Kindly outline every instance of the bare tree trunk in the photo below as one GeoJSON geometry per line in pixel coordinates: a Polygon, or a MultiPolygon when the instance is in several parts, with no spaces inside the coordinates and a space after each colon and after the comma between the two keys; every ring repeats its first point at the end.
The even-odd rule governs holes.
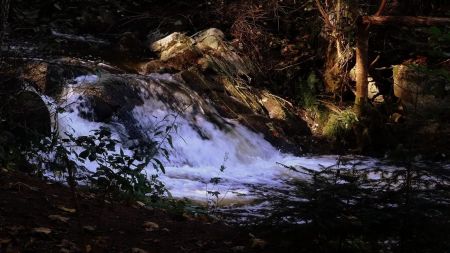
{"type": "Polygon", "coordinates": [[[364,24],[361,19],[358,23],[356,38],[356,91],[355,106],[355,110],[358,116],[362,115],[365,105],[367,101],[368,93],[368,64],[369,30],[369,25],[364,24]]]}

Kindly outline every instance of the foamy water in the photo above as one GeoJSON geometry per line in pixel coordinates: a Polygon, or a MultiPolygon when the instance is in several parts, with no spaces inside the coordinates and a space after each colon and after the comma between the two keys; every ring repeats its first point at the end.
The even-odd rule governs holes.
{"type": "MultiPolygon", "coordinates": [[[[278,164],[293,165],[299,165],[310,169],[317,170],[324,166],[330,166],[336,163],[336,157],[332,156],[322,157],[298,157],[280,152],[264,139],[262,135],[251,131],[238,123],[225,119],[224,120],[230,127],[225,130],[208,121],[201,109],[197,112],[188,109],[184,112],[176,112],[170,109],[170,106],[147,94],[149,90],[143,90],[144,105],[134,107],[131,114],[141,131],[148,131],[161,124],[174,124],[178,130],[170,133],[173,139],[173,149],[170,149],[170,160],[161,159],[166,167],[166,174],[159,172],[159,177],[173,196],[179,198],[185,197],[203,202],[209,198],[207,191],[220,191],[220,198],[232,202],[248,201],[256,197],[251,191],[259,186],[267,188],[281,189],[287,187],[285,182],[301,175],[278,164]],[[210,180],[217,177],[221,178],[220,184],[211,184],[210,180]]],[[[113,132],[113,138],[118,139],[123,138],[126,127],[121,124],[119,119],[109,124],[91,121],[80,116],[80,110],[91,110],[86,105],[86,101],[78,88],[88,84],[94,84],[100,80],[97,76],[82,76],[75,79],[73,84],[67,85],[58,103],[65,111],[57,115],[57,124],[61,135],[66,132],[76,136],[90,135],[95,130],[102,126],[109,127],[113,132]]],[[[157,81],[174,81],[170,75],[155,75],[151,77],[157,81]]],[[[88,162],[84,164],[90,171],[95,171],[97,164],[88,162]]],[[[148,174],[156,174],[155,170],[151,167],[146,169],[148,174]]]]}

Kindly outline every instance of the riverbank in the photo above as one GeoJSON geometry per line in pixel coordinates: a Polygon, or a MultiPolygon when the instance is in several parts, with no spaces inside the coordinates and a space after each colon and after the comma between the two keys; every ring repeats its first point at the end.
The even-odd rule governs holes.
{"type": "Polygon", "coordinates": [[[55,182],[45,181],[32,177],[20,172],[9,172],[2,169],[0,173],[0,252],[36,252],[132,252],[136,253],[153,252],[272,252],[268,249],[262,251],[262,246],[266,246],[266,241],[257,241],[249,235],[250,231],[228,226],[221,222],[203,215],[196,216],[191,213],[186,213],[182,210],[167,210],[149,207],[139,203],[105,202],[86,190],[79,190],[79,210],[77,210],[70,191],[67,187],[55,182]]]}

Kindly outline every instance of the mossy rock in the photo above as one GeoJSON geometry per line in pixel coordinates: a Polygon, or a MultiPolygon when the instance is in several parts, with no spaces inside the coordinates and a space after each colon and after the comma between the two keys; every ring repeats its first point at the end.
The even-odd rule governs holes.
{"type": "Polygon", "coordinates": [[[442,69],[430,69],[424,66],[416,65],[398,65],[393,68],[394,88],[394,92],[395,96],[401,99],[402,104],[409,113],[422,117],[429,118],[433,118],[437,114],[450,109],[450,72],[442,69]]]}

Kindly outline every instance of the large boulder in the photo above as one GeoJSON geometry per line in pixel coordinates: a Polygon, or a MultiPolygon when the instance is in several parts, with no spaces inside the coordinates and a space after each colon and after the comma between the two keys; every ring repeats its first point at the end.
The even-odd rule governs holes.
{"type": "Polygon", "coordinates": [[[52,63],[41,61],[31,61],[29,62],[25,62],[20,70],[21,74],[21,78],[31,83],[38,91],[43,93],[47,95],[53,96],[59,94],[62,90],[64,85],[68,80],[72,79],[77,76],[89,74],[89,70],[85,68],[78,66],[56,63],[52,63]]]}
{"type": "Polygon", "coordinates": [[[407,112],[415,114],[424,117],[433,117],[437,114],[450,110],[450,72],[442,69],[434,70],[428,68],[424,66],[414,65],[396,65],[393,70],[394,88],[394,95],[399,98],[407,112]]]}
{"type": "Polygon", "coordinates": [[[91,117],[96,121],[106,122],[110,120],[113,115],[121,115],[132,110],[135,106],[143,104],[143,101],[139,94],[138,85],[134,79],[123,76],[105,75],[101,77],[99,81],[91,84],[79,87],[79,92],[86,96],[93,111],[94,115],[85,115],[87,118],[91,117]]]}
{"type": "MultiPolygon", "coordinates": [[[[142,66],[139,72],[146,75],[153,73],[178,73],[174,75],[188,88],[187,92],[170,91],[166,94],[188,94],[187,98],[193,94],[189,91],[194,91],[203,98],[213,102],[215,110],[210,110],[205,114],[214,115],[216,110],[221,116],[237,120],[254,130],[265,134],[266,138],[275,144],[285,143],[279,146],[284,146],[291,138],[287,138],[287,135],[309,135],[310,133],[306,123],[297,115],[293,106],[283,99],[273,95],[269,92],[254,87],[255,81],[260,74],[252,60],[240,53],[227,41],[223,32],[215,28],[211,28],[190,37],[180,33],[175,33],[153,43],[150,47],[160,57],[142,66]]],[[[178,89],[180,85],[166,85],[166,87],[178,89]]],[[[162,95],[163,100],[171,99],[162,95]]]]}
{"type": "Polygon", "coordinates": [[[35,139],[44,136],[49,136],[51,133],[51,118],[46,104],[39,95],[32,91],[27,90],[22,80],[11,77],[0,77],[0,116],[2,119],[1,125],[4,130],[10,131],[20,143],[26,144],[35,139]]]}
{"type": "Polygon", "coordinates": [[[249,78],[258,74],[252,60],[241,54],[229,43],[225,39],[224,33],[218,29],[214,28],[210,28],[198,34],[195,38],[195,45],[202,53],[203,57],[199,62],[202,66],[202,70],[213,70],[214,72],[234,78],[239,77],[249,78]]]}
{"type": "Polygon", "coordinates": [[[161,70],[176,70],[181,71],[192,66],[196,66],[203,71],[211,71],[217,74],[226,75],[232,78],[237,78],[241,77],[248,78],[256,73],[256,69],[252,61],[248,58],[239,54],[225,39],[223,32],[215,28],[211,28],[199,33],[193,38],[181,33],[176,32],[166,37],[151,44],[150,49],[158,55],[160,59],[151,61],[143,66],[139,70],[141,74],[147,74],[153,72],[161,72],[161,70]]]}
{"type": "Polygon", "coordinates": [[[24,134],[28,136],[31,134],[37,134],[43,136],[49,136],[51,132],[51,123],[50,114],[48,110],[47,106],[40,96],[34,92],[28,91],[22,91],[14,96],[13,100],[9,106],[10,116],[10,120],[16,124],[24,130],[24,134]]]}

